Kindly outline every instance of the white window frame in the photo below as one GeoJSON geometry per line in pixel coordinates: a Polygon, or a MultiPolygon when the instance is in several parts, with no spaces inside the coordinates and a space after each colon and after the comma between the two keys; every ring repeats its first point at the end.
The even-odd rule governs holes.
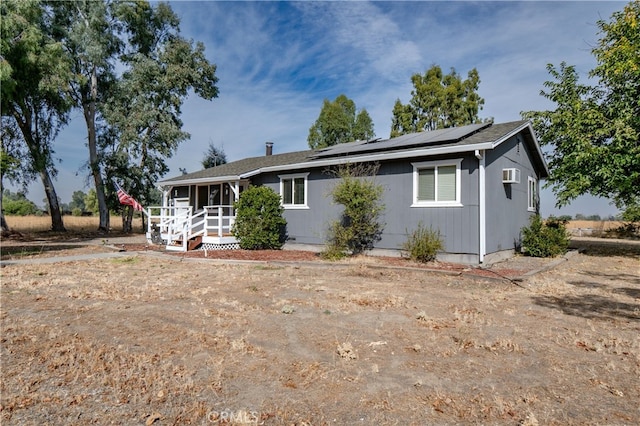
{"type": "Polygon", "coordinates": [[[288,174],[284,175],[279,175],[280,183],[280,194],[282,206],[286,209],[309,209],[307,202],[308,198],[308,177],[309,173],[288,174]],[[284,201],[284,180],[292,180],[292,201],[296,200],[295,199],[295,187],[294,180],[298,178],[304,178],[304,204],[298,204],[293,203],[285,204],[284,201]]]}
{"type": "Polygon", "coordinates": [[[527,191],[527,211],[532,212],[536,212],[536,207],[538,196],[538,188],[537,179],[531,176],[528,176],[527,191]]]}
{"type": "Polygon", "coordinates": [[[451,159],[453,160],[429,161],[427,162],[411,163],[413,167],[413,202],[411,207],[462,207],[461,198],[461,167],[462,159],[451,159]],[[455,166],[456,170],[455,179],[456,183],[455,192],[455,200],[443,201],[437,201],[437,195],[438,180],[437,175],[437,168],[442,167],[443,166],[455,166]],[[419,178],[419,170],[435,168],[435,187],[436,201],[430,201],[418,200],[418,194],[419,190],[418,186],[419,178]]]}

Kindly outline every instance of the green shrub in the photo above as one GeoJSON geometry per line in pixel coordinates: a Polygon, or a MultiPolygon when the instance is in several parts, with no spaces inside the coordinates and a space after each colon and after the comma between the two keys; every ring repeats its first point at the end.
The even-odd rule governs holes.
{"type": "Polygon", "coordinates": [[[264,186],[252,186],[240,194],[239,200],[233,205],[236,211],[236,219],[231,233],[239,240],[239,244],[242,249],[254,250],[267,249],[280,249],[284,243],[286,235],[286,221],[283,216],[283,209],[279,195],[269,188],[264,186]]]}
{"type": "Polygon", "coordinates": [[[76,207],[72,209],[72,216],[76,216],[77,217],[82,216],[83,210],[80,208],[76,207]]]}
{"type": "Polygon", "coordinates": [[[378,165],[360,165],[356,166],[347,165],[339,167],[335,173],[340,179],[339,183],[333,188],[331,193],[334,203],[343,205],[344,209],[340,218],[330,224],[327,233],[327,245],[321,256],[331,259],[345,257],[348,253],[355,255],[372,249],[375,243],[381,239],[383,224],[379,221],[384,208],[380,201],[383,191],[383,187],[375,183],[371,178],[377,171],[378,165]]]}
{"type": "Polygon", "coordinates": [[[434,230],[430,227],[426,228],[421,221],[415,230],[410,233],[407,230],[407,239],[401,249],[406,252],[409,258],[415,261],[424,263],[432,261],[436,259],[437,252],[443,250],[444,246],[439,230],[434,230]]]}
{"type": "Polygon", "coordinates": [[[640,223],[636,222],[636,223],[631,222],[629,223],[625,223],[613,229],[608,229],[605,233],[605,237],[610,238],[632,239],[636,239],[640,237],[640,223]]]}
{"type": "Polygon", "coordinates": [[[570,239],[569,234],[566,228],[566,221],[556,218],[549,218],[545,223],[539,215],[535,215],[531,217],[530,226],[522,228],[523,237],[522,244],[524,253],[533,257],[552,257],[566,253],[568,248],[570,239]]]}
{"type": "Polygon", "coordinates": [[[640,204],[633,204],[628,206],[622,214],[622,220],[626,221],[627,222],[640,222],[640,204]]]}
{"type": "Polygon", "coordinates": [[[22,216],[33,215],[37,213],[39,209],[37,207],[34,203],[27,199],[22,197],[12,199],[8,197],[3,197],[2,203],[2,207],[6,216],[22,216]]]}

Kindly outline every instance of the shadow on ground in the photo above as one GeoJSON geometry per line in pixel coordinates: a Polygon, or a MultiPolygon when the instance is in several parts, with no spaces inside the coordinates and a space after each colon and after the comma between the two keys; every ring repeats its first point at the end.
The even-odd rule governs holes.
{"type": "MultiPolygon", "coordinates": [[[[542,307],[559,310],[565,314],[584,318],[600,320],[610,320],[623,319],[635,321],[640,321],[640,304],[621,302],[614,299],[599,295],[587,294],[583,295],[567,295],[559,297],[555,296],[536,296],[532,298],[533,302],[542,307]]],[[[638,292],[638,289],[624,288],[614,290],[614,292],[621,292],[626,294],[638,292]]]]}

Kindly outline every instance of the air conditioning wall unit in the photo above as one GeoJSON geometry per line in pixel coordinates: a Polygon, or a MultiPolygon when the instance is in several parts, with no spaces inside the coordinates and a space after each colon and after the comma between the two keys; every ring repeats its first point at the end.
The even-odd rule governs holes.
{"type": "Polygon", "coordinates": [[[506,168],[502,170],[502,182],[506,184],[520,183],[520,170],[516,168],[506,168]]]}

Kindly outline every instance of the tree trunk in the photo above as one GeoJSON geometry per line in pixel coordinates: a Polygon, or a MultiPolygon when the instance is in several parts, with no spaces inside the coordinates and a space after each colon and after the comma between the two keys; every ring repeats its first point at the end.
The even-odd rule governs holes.
{"type": "MultiPolygon", "coordinates": [[[[10,229],[5,219],[5,218],[2,207],[2,196],[4,189],[2,182],[2,178],[0,176],[0,225],[2,234],[9,233],[10,229]]],[[[0,169],[0,173],[2,172],[0,169]]]]}
{"type": "MultiPolygon", "coordinates": [[[[3,213],[0,213],[1,232],[4,234],[5,233],[9,233],[10,231],[10,229],[5,219],[5,217],[3,213]]],[[[1,205],[0,207],[1,209],[1,205]]]]}
{"type": "Polygon", "coordinates": [[[95,68],[91,72],[90,95],[83,102],[84,115],[88,132],[89,164],[94,180],[100,218],[98,231],[109,232],[109,223],[110,217],[104,189],[104,184],[101,173],[97,149],[97,137],[95,124],[96,110],[97,86],[97,76],[95,68]]]}
{"type": "Polygon", "coordinates": [[[54,185],[47,167],[49,156],[42,144],[37,142],[32,133],[31,121],[29,118],[25,121],[21,120],[19,116],[14,113],[14,117],[22,133],[26,145],[29,151],[32,161],[39,173],[42,181],[47,198],[52,222],[51,231],[65,232],[66,230],[64,226],[54,185]]]}
{"type": "Polygon", "coordinates": [[[123,232],[127,234],[132,232],[132,224],[133,212],[133,208],[129,206],[127,206],[123,209],[122,214],[122,222],[123,232]]]}
{"type": "Polygon", "coordinates": [[[143,210],[141,213],[142,232],[146,234],[146,215],[143,210]]]}
{"type": "Polygon", "coordinates": [[[52,181],[49,172],[45,170],[40,172],[41,179],[44,187],[50,209],[50,213],[52,224],[51,230],[58,232],[65,232],[66,230],[63,223],[63,220],[56,192],[52,181]]]}

